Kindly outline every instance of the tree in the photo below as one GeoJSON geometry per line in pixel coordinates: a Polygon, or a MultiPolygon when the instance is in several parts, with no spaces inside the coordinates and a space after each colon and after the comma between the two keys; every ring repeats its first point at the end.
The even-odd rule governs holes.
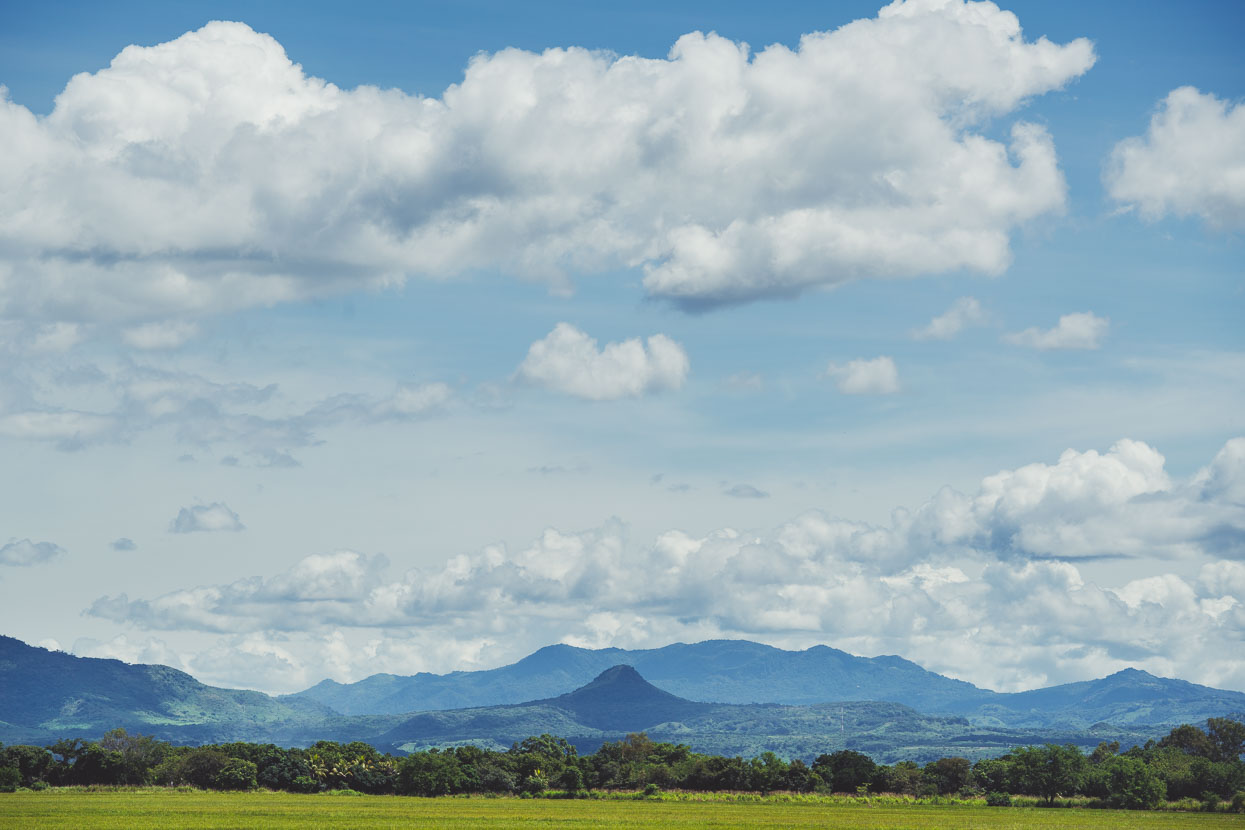
{"type": "Polygon", "coordinates": [[[1245,724],[1228,718],[1208,718],[1206,731],[1211,750],[1210,757],[1212,761],[1227,762],[1239,761],[1245,750],[1245,724]]]}
{"type": "Polygon", "coordinates": [[[254,762],[238,758],[230,758],[217,774],[213,783],[213,788],[221,790],[248,790],[257,788],[257,768],[254,762]]]}
{"type": "Polygon", "coordinates": [[[123,728],[116,728],[105,733],[98,744],[106,750],[118,753],[121,758],[120,784],[137,785],[149,783],[151,770],[159,764],[168,753],[170,748],[168,744],[157,740],[153,736],[131,735],[123,728]]]}
{"type": "Polygon", "coordinates": [[[1214,752],[1214,748],[1210,739],[1205,732],[1194,726],[1187,724],[1182,724],[1174,729],[1157,743],[1159,748],[1172,747],[1190,755],[1206,758],[1210,758],[1214,752]]]}
{"type": "Polygon", "coordinates": [[[788,765],[772,751],[767,751],[752,759],[749,764],[750,789],[766,793],[782,788],[788,771],[788,765]]]}
{"type": "Polygon", "coordinates": [[[467,781],[457,757],[452,751],[442,752],[436,749],[425,752],[416,752],[401,761],[398,768],[397,781],[397,791],[401,794],[430,797],[454,794],[462,791],[467,781]]]}
{"type": "Polygon", "coordinates": [[[1070,744],[1064,746],[1047,744],[1041,747],[1026,747],[1013,751],[1013,774],[1020,789],[1026,793],[1043,797],[1049,807],[1059,795],[1068,796],[1075,794],[1083,785],[1088,765],[1085,757],[1077,747],[1070,744]]]}
{"type": "Polygon", "coordinates": [[[923,776],[925,781],[934,785],[939,793],[944,795],[957,792],[965,787],[969,783],[971,771],[971,763],[968,759],[959,757],[942,758],[927,764],[923,770],[923,776]]]}
{"type": "Polygon", "coordinates": [[[883,789],[900,794],[915,795],[921,787],[922,779],[922,771],[913,761],[900,761],[888,768],[881,768],[878,776],[881,781],[883,789]]]}
{"type": "Polygon", "coordinates": [[[1010,756],[1004,756],[1000,758],[982,759],[973,765],[972,782],[983,791],[996,793],[1009,792],[1011,787],[1011,769],[1010,756]]]}
{"type": "Polygon", "coordinates": [[[1104,762],[1118,754],[1120,749],[1120,741],[1115,741],[1111,742],[1101,741],[1089,757],[1090,764],[1097,765],[1104,762]]]}
{"type": "Polygon", "coordinates": [[[1129,809],[1154,809],[1166,798],[1166,787],[1150,767],[1138,758],[1116,756],[1105,763],[1103,769],[1106,775],[1105,782],[1109,800],[1113,806],[1129,809]]]}
{"type": "Polygon", "coordinates": [[[231,760],[225,753],[213,748],[198,748],[189,753],[182,759],[177,775],[180,780],[202,789],[212,789],[216,787],[218,777],[221,772],[231,760]]]}
{"type": "Polygon", "coordinates": [[[42,747],[23,745],[13,745],[0,750],[0,767],[13,767],[19,771],[21,786],[28,787],[36,781],[45,781],[54,763],[52,754],[46,749],[42,747]]]}
{"type": "Polygon", "coordinates": [[[841,750],[831,754],[817,756],[811,769],[830,785],[832,791],[855,793],[860,786],[870,786],[878,776],[879,768],[869,756],[852,750],[841,750]]]}

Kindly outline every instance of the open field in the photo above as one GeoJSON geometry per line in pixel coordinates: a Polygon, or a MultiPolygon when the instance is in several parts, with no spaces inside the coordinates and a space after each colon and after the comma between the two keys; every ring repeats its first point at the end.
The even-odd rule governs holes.
{"type": "Polygon", "coordinates": [[[1245,827],[1245,817],[1241,815],[919,805],[877,805],[764,802],[624,801],[462,798],[427,799],[385,796],[298,795],[272,792],[220,793],[145,790],[84,792],[51,790],[0,795],[0,825],[9,830],[168,828],[172,830],[211,828],[330,828],[337,830],[423,826],[441,828],[509,827],[608,828],[636,827],[707,828],[992,828],[1143,828],[1147,829],[1245,827]]]}

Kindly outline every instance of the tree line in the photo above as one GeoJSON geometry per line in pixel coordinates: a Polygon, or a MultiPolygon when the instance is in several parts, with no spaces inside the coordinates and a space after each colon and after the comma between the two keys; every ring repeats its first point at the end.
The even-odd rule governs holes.
{"type": "Polygon", "coordinates": [[[972,762],[963,757],[945,757],[921,766],[909,760],[882,766],[860,752],[844,750],[818,756],[811,763],[798,759],[786,761],[769,751],[750,759],[696,753],[684,744],[655,742],[639,732],[582,757],[568,741],[551,735],[532,736],[503,752],[470,746],[414,752],[401,758],[381,753],[367,743],[320,741],[304,749],[238,742],[191,747],[175,745],[118,728],[96,741],[62,739],[48,746],[0,745],[0,791],[70,785],[161,785],[223,790],[267,789],[306,793],[345,788],[363,793],[432,796],[463,794],[581,795],[591,790],[657,791],[662,790],[833,793],[984,797],[990,804],[1004,806],[1016,795],[1035,796],[1052,805],[1057,798],[1087,796],[1106,806],[1149,810],[1168,800],[1197,799],[1210,806],[1245,812],[1245,724],[1226,718],[1210,718],[1205,729],[1183,724],[1161,739],[1120,752],[1120,744],[1103,742],[1088,756],[1074,745],[1026,746],[999,757],[972,762]]]}

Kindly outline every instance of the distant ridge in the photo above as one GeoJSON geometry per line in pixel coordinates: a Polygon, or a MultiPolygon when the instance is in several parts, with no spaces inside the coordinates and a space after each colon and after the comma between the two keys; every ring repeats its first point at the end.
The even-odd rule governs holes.
{"type": "Polygon", "coordinates": [[[291,697],[306,697],[349,715],[380,714],[513,704],[528,700],[546,700],[586,684],[603,671],[615,665],[630,665],[652,684],[686,700],[726,703],[775,703],[802,705],[848,701],[897,702],[923,713],[963,716],[975,725],[995,727],[1083,729],[1099,723],[1123,727],[1176,725],[1203,721],[1208,717],[1245,716],[1245,694],[1155,676],[1130,668],[1097,680],[1071,683],[1018,693],[997,693],[926,670],[899,656],[859,657],[824,645],[794,652],[744,640],[712,640],[645,650],[585,649],[562,644],[544,647],[513,664],[495,669],[439,675],[423,673],[412,676],[376,675],[350,685],[326,681],[291,697]]]}
{"type": "Polygon", "coordinates": [[[945,711],[954,703],[991,699],[995,693],[934,673],[898,656],[860,657],[823,645],[800,651],[789,651],[745,640],[713,640],[692,644],[678,643],[652,650],[587,649],[561,644],[544,647],[513,664],[496,669],[440,675],[422,673],[407,677],[381,673],[349,685],[327,680],[295,695],[318,701],[343,714],[382,714],[504,704],[552,697],[581,686],[612,665],[630,665],[656,685],[686,699],[730,703],[772,703],[803,704],[855,700],[894,701],[925,711],[945,711]]]}

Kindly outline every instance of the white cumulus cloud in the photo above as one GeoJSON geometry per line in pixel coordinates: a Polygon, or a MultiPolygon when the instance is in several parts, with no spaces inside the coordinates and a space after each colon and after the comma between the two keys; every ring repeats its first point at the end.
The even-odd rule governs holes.
{"type": "Polygon", "coordinates": [[[682,346],[663,334],[656,334],[643,341],[635,338],[598,347],[596,340],[569,323],[559,323],[546,337],[532,344],[527,355],[516,371],[516,378],[528,383],[589,400],[612,400],[627,397],[637,397],[651,392],[678,389],[684,384],[689,370],[689,360],[682,346]]]}
{"type": "Polygon", "coordinates": [[[1106,335],[1111,323],[1108,318],[1100,317],[1090,312],[1077,312],[1061,316],[1055,327],[1049,329],[1029,328],[1022,331],[1005,335],[1005,341],[1014,344],[1044,350],[1071,349],[1093,350],[1099,348],[1102,340],[1106,335]]]}
{"type": "Polygon", "coordinates": [[[874,395],[893,394],[899,391],[898,369],[890,356],[881,356],[876,358],[852,360],[842,365],[830,363],[827,368],[827,375],[835,379],[838,388],[843,394],[862,395],[874,395]]]}
{"type": "Polygon", "coordinates": [[[1110,197],[1126,206],[1137,208],[1144,219],[1152,221],[1167,215],[1197,215],[1213,228],[1245,229],[1245,105],[1228,102],[1185,85],[1170,92],[1159,105],[1144,136],[1127,138],[1114,146],[1103,174],[1110,197]]]}
{"type": "Polygon", "coordinates": [[[181,508],[168,529],[174,533],[209,532],[227,531],[236,532],[246,529],[238,515],[223,503],[218,502],[207,505],[198,505],[181,508]]]}
{"type": "Polygon", "coordinates": [[[640,267],[648,294],[694,307],[743,301],[854,279],[971,270],[997,274],[1009,265],[1011,232],[1035,217],[1064,209],[1065,185],[1050,135],[1032,123],[1004,124],[1005,141],[985,137],[986,127],[1013,114],[1027,99],[1067,86],[1095,63],[1090,41],[1027,41],[1016,16],[992,4],[957,0],[899,0],[868,19],[752,53],[745,44],[697,32],[680,37],[664,60],[619,56],[577,47],[479,54],[439,99],[365,86],[348,91],[305,73],[276,40],[241,23],[216,21],[164,44],[126,47],[105,69],[73,76],[46,117],[0,97],[0,191],[15,196],[0,203],[0,306],[6,314],[57,320],[143,321],[264,305],[332,292],[397,284],[412,276],[448,276],[484,267],[564,282],[569,275],[640,267]]]}

